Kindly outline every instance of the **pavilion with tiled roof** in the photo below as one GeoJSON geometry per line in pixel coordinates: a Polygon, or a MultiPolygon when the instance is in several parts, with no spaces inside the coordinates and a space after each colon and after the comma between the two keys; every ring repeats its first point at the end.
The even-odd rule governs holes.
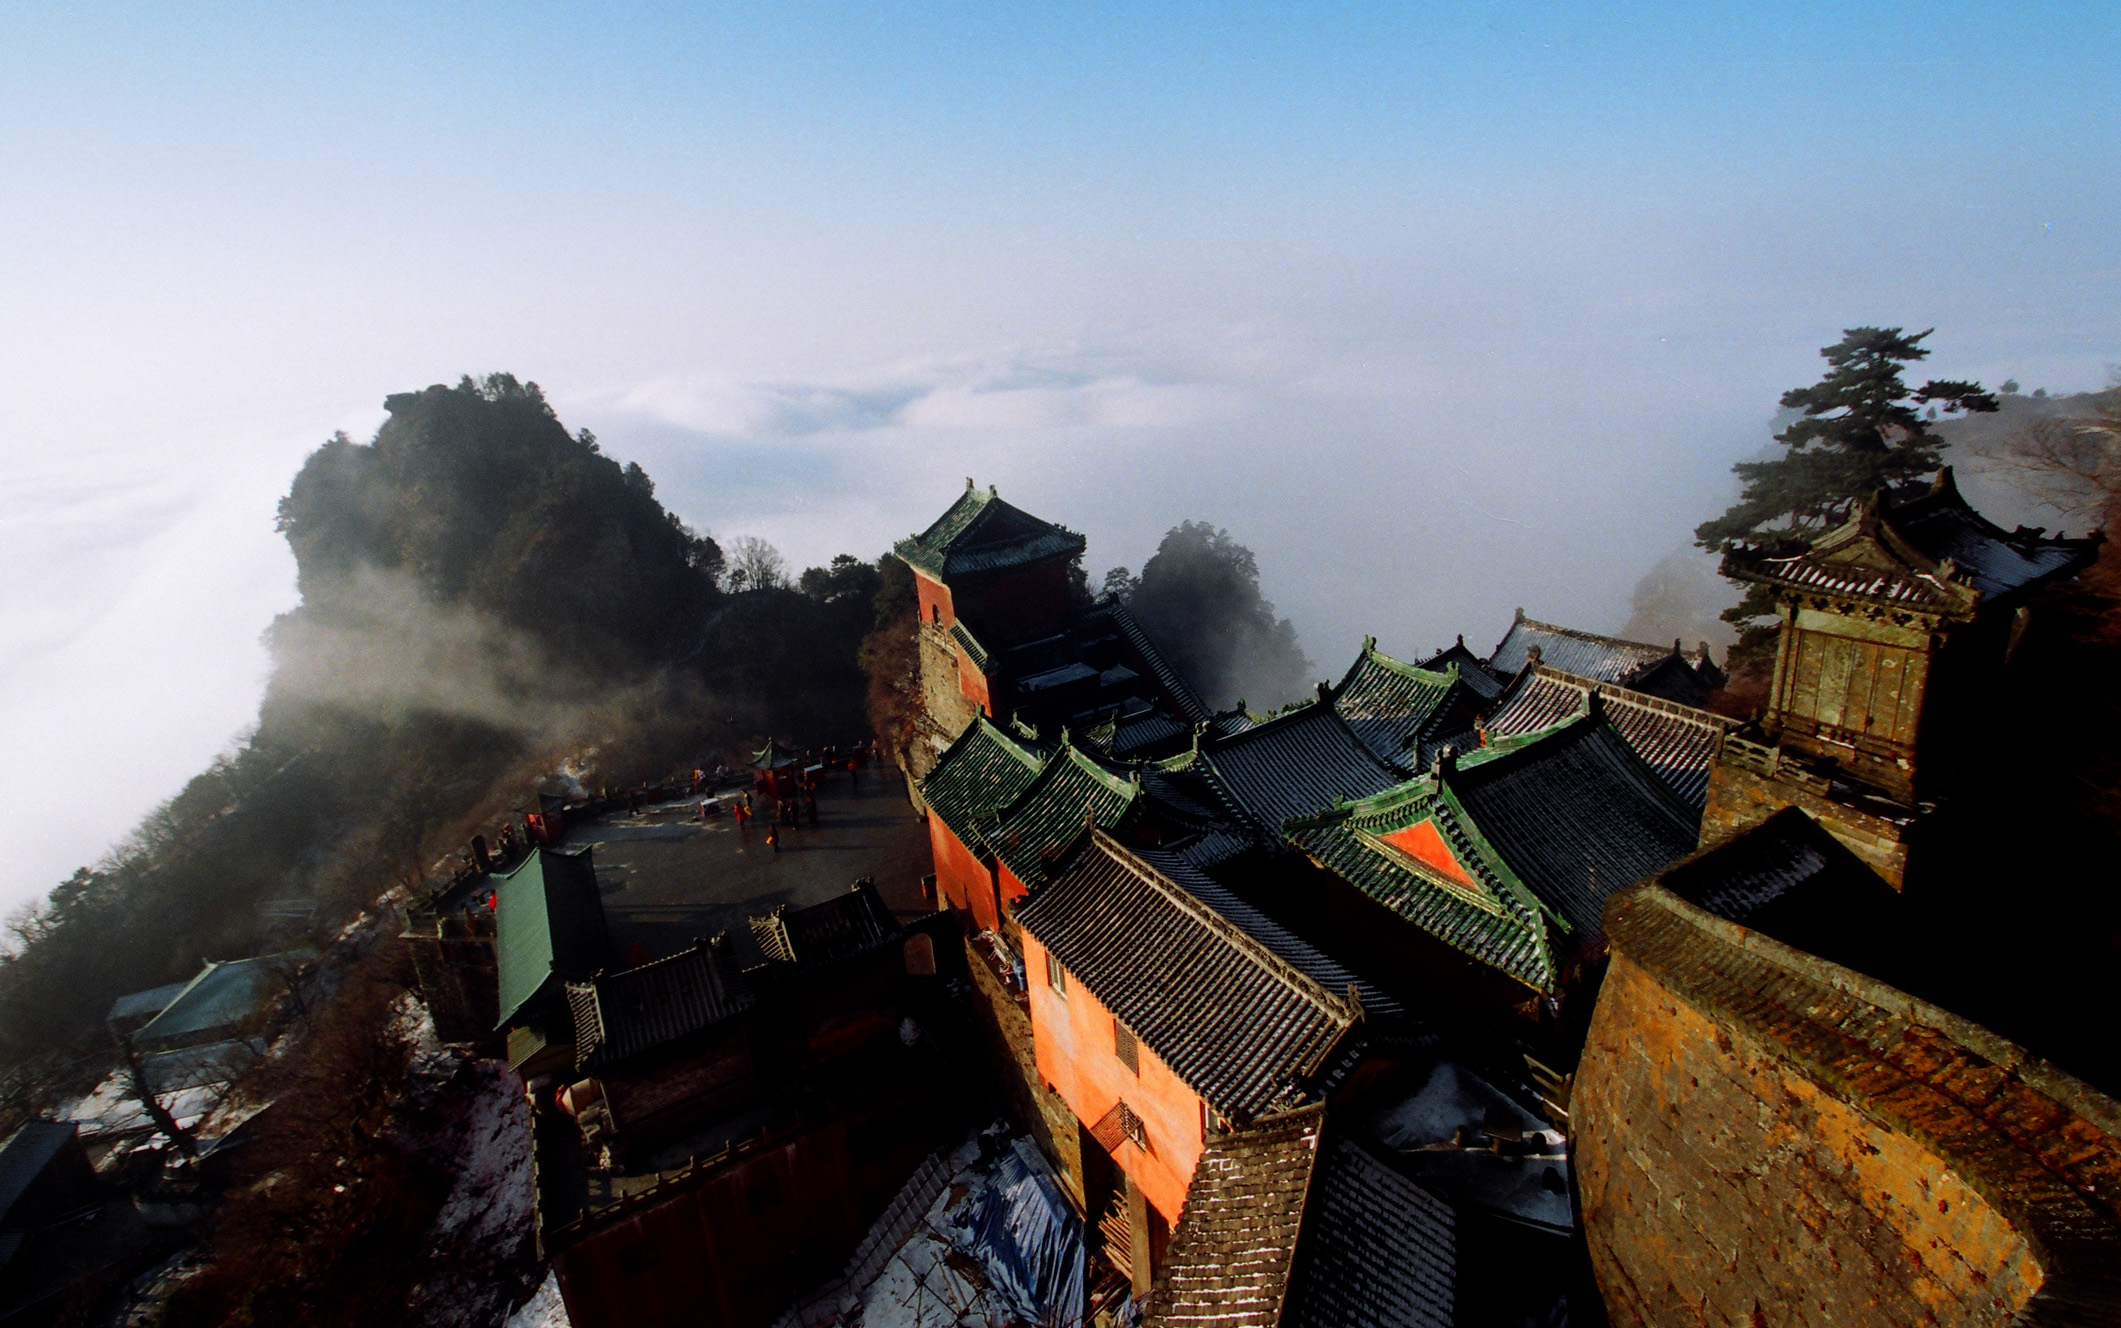
{"type": "Polygon", "coordinates": [[[1451,660],[1437,669],[1409,664],[1377,651],[1374,637],[1365,639],[1359,656],[1332,692],[1332,706],[1379,759],[1412,768],[1424,765],[1435,746],[1454,740],[1466,747],[1477,718],[1499,694],[1500,687],[1482,666],[1451,660]]]}
{"type": "Polygon", "coordinates": [[[1587,713],[1592,695],[1601,695],[1607,718],[1635,751],[1684,802],[1698,811],[1704,805],[1710,772],[1722,735],[1737,726],[1737,722],[1714,713],[1567,673],[1540,663],[1518,677],[1498,707],[1482,721],[1482,731],[1491,739],[1513,737],[1546,729],[1587,713]]]}
{"type": "Polygon", "coordinates": [[[830,964],[870,952],[894,934],[898,925],[873,881],[863,878],[841,895],[799,909],[783,904],[767,916],[750,918],[749,925],[760,950],[770,963],[803,966],[830,964]]]}
{"type": "Polygon", "coordinates": [[[1633,750],[1595,701],[1584,715],[1560,726],[1492,743],[1459,759],[1442,757],[1430,771],[1402,785],[1288,826],[1289,839],[1325,871],[1419,931],[1543,996],[1557,996],[1602,950],[1600,914],[1605,898],[1693,851],[1697,816],[1633,750]]]}
{"type": "Polygon", "coordinates": [[[1487,661],[1491,670],[1510,678],[1535,663],[1603,683],[1611,683],[1688,704],[1699,704],[1726,681],[1705,643],[1688,652],[1678,641],[1667,647],[1595,634],[1527,618],[1520,606],[1510,629],[1487,661]]]}
{"type": "Polygon", "coordinates": [[[983,492],[968,477],[965,490],[949,509],[921,534],[899,542],[893,551],[911,566],[941,581],[1013,570],[1052,560],[1077,556],[1087,547],[1083,536],[1036,517],[999,498],[994,486],[983,492]]]}
{"type": "Polygon", "coordinates": [[[724,935],[698,943],[669,957],[566,986],[575,1026],[575,1063],[577,1070],[599,1070],[699,1033],[752,1009],[756,1000],[724,935]]]}

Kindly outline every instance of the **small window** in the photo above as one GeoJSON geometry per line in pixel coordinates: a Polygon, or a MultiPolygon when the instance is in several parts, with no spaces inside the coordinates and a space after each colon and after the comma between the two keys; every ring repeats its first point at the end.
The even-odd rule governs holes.
{"type": "Polygon", "coordinates": [[[1202,1141],[1206,1142],[1211,1132],[1211,1115],[1209,1106],[1205,1099],[1200,1099],[1199,1104],[1199,1111],[1202,1141]]]}
{"type": "Polygon", "coordinates": [[[939,625],[940,621],[940,605],[931,605],[931,616],[932,622],[939,625]]]}
{"type": "Polygon", "coordinates": [[[1047,982],[1055,992],[1066,995],[1066,980],[1064,970],[1050,951],[1045,955],[1047,982]]]}
{"type": "Polygon", "coordinates": [[[1115,1057],[1132,1073],[1139,1075],[1137,1047],[1136,1040],[1132,1032],[1115,1017],[1113,1024],[1114,1034],[1115,1057]]]}
{"type": "Polygon", "coordinates": [[[1125,1102],[1117,1103],[1118,1123],[1122,1134],[1139,1148],[1146,1151],[1148,1147],[1145,1123],[1125,1102]]]}

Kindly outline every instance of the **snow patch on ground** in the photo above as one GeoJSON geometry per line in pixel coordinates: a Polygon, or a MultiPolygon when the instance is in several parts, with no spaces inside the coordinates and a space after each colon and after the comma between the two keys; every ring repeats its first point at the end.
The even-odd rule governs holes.
{"type": "Polygon", "coordinates": [[[532,1233],[535,1199],[529,1108],[518,1079],[502,1065],[491,1060],[466,1063],[458,1072],[469,1080],[457,1087],[469,1098],[461,1142],[456,1153],[460,1169],[427,1237],[432,1274],[413,1290],[408,1321],[448,1327],[495,1324],[522,1290],[517,1264],[532,1233]]]}
{"type": "Polygon", "coordinates": [[[506,1321],[505,1328],[571,1328],[571,1321],[568,1316],[557,1284],[556,1273],[548,1272],[545,1279],[531,1299],[506,1321]]]}

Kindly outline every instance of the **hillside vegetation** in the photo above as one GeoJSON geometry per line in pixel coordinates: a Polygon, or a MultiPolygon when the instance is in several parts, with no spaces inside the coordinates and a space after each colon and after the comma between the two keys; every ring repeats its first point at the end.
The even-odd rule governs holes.
{"type": "Polygon", "coordinates": [[[569,433],[536,386],[504,374],[387,398],[388,418],[368,444],[337,436],[309,457],[280,507],[279,525],[296,557],[301,603],[269,630],[274,668],[254,732],[153,815],[103,863],[83,869],[9,924],[12,944],[0,960],[0,1054],[13,1069],[6,1090],[12,1108],[98,1072],[110,1058],[100,1019],[116,995],[191,976],[203,957],[232,958],[298,938],[259,907],[270,902],[315,903],[314,934],[326,937],[393,885],[414,882],[469,829],[531,801],[536,778],[563,758],[589,756],[598,780],[625,785],[723,754],[733,757],[767,734],[805,744],[848,739],[862,732],[864,680],[857,653],[877,620],[878,566],[847,556],[798,578],[762,577],[725,590],[723,549],[663,508],[646,473],[602,454],[589,432],[569,433]]]}

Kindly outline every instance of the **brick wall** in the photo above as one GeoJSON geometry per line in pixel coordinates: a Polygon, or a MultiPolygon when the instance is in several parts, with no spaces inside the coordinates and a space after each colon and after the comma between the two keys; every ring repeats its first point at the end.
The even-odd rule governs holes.
{"type": "Polygon", "coordinates": [[[1653,886],[1618,895],[1606,912],[1613,955],[1576,1080],[1572,1111],[1584,1213],[1596,1274],[1616,1325],[1759,1325],[1866,1328],[1870,1325],[2121,1322],[2121,1107],[1984,1030],[1859,975],[1708,915],[1653,886]]]}

